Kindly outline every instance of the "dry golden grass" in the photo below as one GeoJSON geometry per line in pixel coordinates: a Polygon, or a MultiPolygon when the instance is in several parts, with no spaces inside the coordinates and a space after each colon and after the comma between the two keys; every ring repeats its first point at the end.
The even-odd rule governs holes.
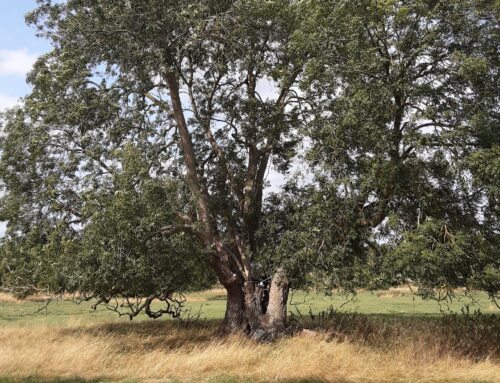
{"type": "Polygon", "coordinates": [[[186,302],[205,302],[208,300],[218,298],[224,298],[225,300],[226,294],[227,294],[225,289],[221,287],[216,287],[218,288],[214,288],[197,292],[196,293],[192,293],[186,296],[186,302]]]}
{"type": "Polygon", "coordinates": [[[382,298],[391,298],[410,295],[413,294],[417,290],[406,286],[402,286],[398,287],[393,287],[383,291],[379,291],[376,295],[377,297],[382,298]]]}
{"type": "Polygon", "coordinates": [[[0,292],[0,303],[22,303],[22,301],[15,298],[12,294],[0,292]]]}
{"type": "MultiPolygon", "coordinates": [[[[388,288],[390,289],[380,291],[376,293],[376,296],[380,298],[392,298],[404,296],[413,296],[418,290],[418,286],[404,285],[402,286],[394,287],[388,288]]],[[[457,295],[462,295],[467,291],[463,288],[457,288],[453,290],[457,295]]],[[[364,290],[359,290],[362,291],[364,290]]]]}
{"type": "MultiPolygon", "coordinates": [[[[211,298],[225,298],[226,294],[225,289],[221,288],[213,288],[211,289],[192,293],[186,296],[186,302],[204,302],[211,298]]],[[[4,292],[0,292],[0,303],[15,303],[38,302],[44,302],[51,298],[50,296],[43,294],[38,294],[30,295],[22,299],[18,299],[13,294],[4,292]]],[[[65,294],[61,296],[57,297],[69,300],[78,296],[78,292],[74,294],[65,294]]]]}
{"type": "MultiPolygon", "coordinates": [[[[0,292],[0,303],[17,303],[22,304],[28,302],[46,302],[53,297],[42,293],[30,295],[22,299],[17,298],[14,294],[8,293],[0,292]]],[[[69,294],[65,294],[59,297],[65,299],[71,299],[75,297],[75,295],[69,294]]]]}
{"type": "Polygon", "coordinates": [[[46,295],[40,294],[35,295],[31,295],[25,298],[21,299],[16,298],[14,295],[7,293],[0,293],[0,303],[19,303],[21,304],[27,302],[43,302],[47,301],[50,297],[46,295]]]}
{"type": "Polygon", "coordinates": [[[103,378],[118,379],[133,378],[146,381],[162,381],[172,378],[188,381],[202,381],[223,376],[245,379],[273,381],[281,380],[310,379],[332,382],[491,382],[500,382],[500,365],[489,357],[476,361],[451,352],[447,353],[416,334],[403,333],[404,339],[396,335],[383,347],[352,339],[340,338],[328,331],[298,335],[268,344],[259,344],[241,337],[218,338],[213,335],[216,325],[212,322],[201,322],[182,325],[169,321],[124,324],[82,325],[76,323],[61,327],[36,326],[30,327],[10,327],[0,328],[0,376],[54,378],[82,377],[86,379],[103,378]]]}

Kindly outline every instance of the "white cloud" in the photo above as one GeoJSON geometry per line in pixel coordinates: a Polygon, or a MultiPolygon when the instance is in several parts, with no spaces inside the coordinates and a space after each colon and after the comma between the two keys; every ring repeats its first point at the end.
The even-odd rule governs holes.
{"type": "Polygon", "coordinates": [[[25,47],[21,49],[11,50],[0,50],[0,75],[10,75],[25,76],[32,67],[38,56],[38,55],[29,52],[25,47]]]}
{"type": "Polygon", "coordinates": [[[10,96],[4,95],[0,93],[0,112],[7,108],[13,107],[18,102],[18,98],[10,96]]]}
{"type": "Polygon", "coordinates": [[[3,109],[9,108],[15,106],[18,102],[18,98],[6,95],[0,93],[0,111],[5,110],[3,109]]]}
{"type": "Polygon", "coordinates": [[[256,90],[264,101],[269,100],[273,101],[277,99],[279,92],[278,84],[270,78],[265,78],[257,82],[256,90]]]}

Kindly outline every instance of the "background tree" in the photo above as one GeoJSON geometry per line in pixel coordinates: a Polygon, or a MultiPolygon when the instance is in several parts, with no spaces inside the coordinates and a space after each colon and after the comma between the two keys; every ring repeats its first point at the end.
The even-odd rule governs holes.
{"type": "Polygon", "coordinates": [[[499,136],[498,4],[494,2],[418,1],[358,1],[347,4],[331,1],[327,5],[309,1],[315,15],[305,27],[303,41],[309,51],[316,52],[308,63],[308,96],[315,101],[316,120],[306,128],[312,144],[307,156],[315,173],[316,188],[306,196],[309,201],[306,226],[296,229],[303,234],[310,231],[309,239],[301,241],[316,258],[325,271],[322,279],[334,286],[344,285],[351,288],[397,281],[409,281],[436,288],[483,287],[494,297],[499,289],[498,214],[493,177],[484,183],[485,172],[492,176],[494,165],[487,164],[486,158],[493,160],[499,136]],[[443,261],[442,253],[430,256],[421,242],[421,235],[429,239],[423,241],[454,242],[453,246],[446,248],[447,261],[443,261]],[[477,282],[489,274],[487,287],[477,282]]]}

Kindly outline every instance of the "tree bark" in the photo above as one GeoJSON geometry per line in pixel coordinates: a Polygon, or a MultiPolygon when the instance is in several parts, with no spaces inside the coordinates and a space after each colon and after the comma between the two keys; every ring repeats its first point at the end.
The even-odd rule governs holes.
{"type": "Polygon", "coordinates": [[[248,332],[245,308],[245,298],[242,287],[240,283],[237,283],[233,286],[226,286],[227,298],[226,310],[224,319],[219,329],[219,333],[226,334],[244,332],[248,332]]]}
{"type": "Polygon", "coordinates": [[[213,221],[210,215],[209,200],[206,190],[200,182],[197,172],[196,156],[191,138],[185,118],[179,91],[179,85],[175,74],[171,72],[166,72],[165,77],[169,90],[174,116],[179,133],[182,148],[184,156],[184,161],[187,171],[187,180],[188,186],[195,199],[200,222],[204,224],[204,238],[205,244],[209,244],[216,235],[213,221]]]}

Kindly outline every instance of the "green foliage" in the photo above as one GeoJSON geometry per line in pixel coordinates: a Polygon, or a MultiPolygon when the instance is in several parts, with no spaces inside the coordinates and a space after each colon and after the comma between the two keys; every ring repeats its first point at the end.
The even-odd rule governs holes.
{"type": "Polygon", "coordinates": [[[176,199],[180,186],[165,181],[145,179],[138,188],[130,183],[130,179],[117,181],[127,183],[110,195],[98,192],[85,194],[85,198],[88,202],[83,211],[89,222],[83,231],[78,255],[75,260],[77,283],[75,287],[82,291],[92,291],[101,296],[148,296],[158,291],[180,292],[206,288],[214,282],[212,274],[206,272],[205,257],[195,237],[186,233],[168,233],[168,224],[175,221],[174,217],[179,205],[176,199]]]}
{"type": "MultiPolygon", "coordinates": [[[[163,291],[182,292],[209,287],[214,281],[213,275],[206,270],[204,254],[193,235],[182,232],[170,234],[169,226],[182,203],[183,189],[177,182],[143,177],[139,180],[133,176],[144,168],[134,169],[134,158],[129,157],[139,154],[132,149],[126,149],[123,171],[117,174],[116,187],[112,193],[103,190],[89,191],[82,195],[81,221],[86,223],[68,224],[58,221],[52,226],[42,220],[38,222],[32,222],[27,233],[10,233],[3,241],[1,260],[5,286],[19,287],[22,294],[32,293],[37,288],[47,288],[56,292],[78,292],[85,295],[108,299],[113,296],[136,297],[148,296],[163,291]]],[[[17,222],[11,217],[9,223],[10,231],[17,222]]]]}
{"type": "Polygon", "coordinates": [[[290,182],[282,193],[273,195],[268,200],[266,216],[260,235],[265,245],[259,258],[267,270],[272,270],[277,263],[285,266],[294,288],[300,287],[319,288],[327,291],[340,288],[353,292],[357,288],[370,286],[377,273],[375,269],[377,261],[372,252],[359,247],[360,237],[367,234],[360,228],[351,226],[355,219],[355,211],[347,208],[345,202],[333,195],[325,198],[325,189],[319,191],[312,187],[301,188],[290,182]]]}
{"type": "Polygon", "coordinates": [[[8,221],[7,235],[2,240],[0,259],[3,285],[11,287],[20,295],[26,295],[41,289],[57,292],[77,292],[86,297],[94,296],[106,301],[115,296],[140,297],[169,292],[182,292],[209,287],[214,281],[214,275],[206,270],[204,253],[193,234],[172,231],[168,228],[178,222],[177,213],[190,208],[187,193],[180,182],[164,176],[152,178],[149,170],[151,166],[145,153],[130,143],[107,154],[115,161],[115,170],[108,170],[100,188],[96,178],[103,175],[90,172],[92,168],[85,163],[78,165],[78,157],[60,157],[58,152],[51,157],[52,144],[51,140],[39,141],[40,136],[46,134],[41,125],[39,131],[27,126],[21,111],[14,111],[7,117],[6,138],[2,143],[3,155],[1,173],[8,192],[2,197],[1,218],[8,221]]]}
{"type": "Polygon", "coordinates": [[[385,268],[390,275],[397,275],[400,282],[410,281],[422,287],[421,294],[436,297],[438,293],[448,292],[452,293],[454,289],[465,287],[471,290],[477,289],[486,291],[494,298],[500,289],[500,258],[498,254],[498,243],[492,242],[483,236],[480,231],[463,229],[455,232],[443,222],[429,219],[414,230],[403,234],[403,239],[397,243],[394,249],[389,252],[385,260],[385,268]]]}
{"type": "MultiPolygon", "coordinates": [[[[332,286],[375,286],[412,281],[427,289],[462,287],[486,289],[492,296],[498,293],[498,239],[497,150],[500,118],[498,108],[499,100],[498,2],[448,1],[365,1],[343,3],[333,1],[324,3],[306,2],[312,11],[297,40],[298,45],[311,51],[303,84],[309,98],[316,101],[313,111],[315,117],[303,132],[312,141],[306,157],[315,176],[316,190],[305,195],[307,208],[290,227],[289,238],[300,238],[294,248],[308,249],[311,259],[328,260],[325,275],[341,275],[332,286]],[[438,226],[452,228],[457,241],[428,251],[419,238],[432,222],[439,222],[438,226]],[[304,241],[302,235],[312,232],[304,241]]],[[[438,232],[429,236],[437,239],[438,232]]]]}

